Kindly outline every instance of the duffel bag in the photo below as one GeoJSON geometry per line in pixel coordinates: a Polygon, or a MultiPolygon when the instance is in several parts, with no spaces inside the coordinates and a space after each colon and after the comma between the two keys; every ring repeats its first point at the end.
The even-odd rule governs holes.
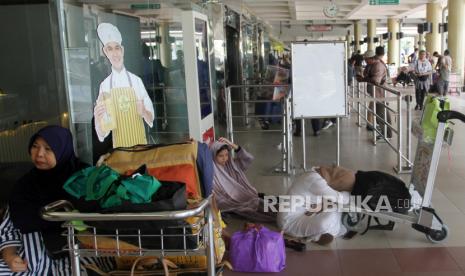
{"type": "Polygon", "coordinates": [[[204,149],[203,144],[199,144],[193,140],[191,142],[168,145],[140,145],[132,147],[121,148],[116,148],[111,151],[109,155],[105,157],[103,163],[122,174],[130,174],[142,165],[147,165],[147,173],[153,176],[160,181],[170,181],[186,183],[187,198],[196,200],[208,196],[211,192],[213,167],[211,159],[211,154],[199,156],[199,149],[204,149]],[[198,164],[202,164],[203,168],[199,168],[198,164]],[[201,162],[197,162],[198,157],[201,162]]]}

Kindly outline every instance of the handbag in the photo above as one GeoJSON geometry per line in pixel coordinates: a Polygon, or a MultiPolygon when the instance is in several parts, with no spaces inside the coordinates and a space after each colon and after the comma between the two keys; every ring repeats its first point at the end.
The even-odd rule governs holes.
{"type": "Polygon", "coordinates": [[[429,76],[425,75],[420,75],[422,76],[418,76],[418,80],[421,81],[426,81],[427,80],[429,76]]]}
{"type": "MultiPolygon", "coordinates": [[[[206,276],[207,274],[206,268],[202,268],[180,267],[165,258],[161,258],[149,256],[144,257],[136,257],[133,261],[128,269],[122,269],[106,272],[102,270],[93,264],[84,266],[89,270],[98,275],[105,276],[153,276],[157,275],[170,276],[190,276],[199,275],[206,276]]],[[[225,261],[216,265],[215,270],[215,275],[221,275],[225,267],[231,269],[230,263],[225,261]]]]}
{"type": "Polygon", "coordinates": [[[243,272],[281,272],[285,267],[285,263],[286,259],[284,239],[282,233],[272,231],[262,225],[249,224],[244,231],[235,232],[231,238],[230,251],[230,259],[234,271],[243,272]]]}

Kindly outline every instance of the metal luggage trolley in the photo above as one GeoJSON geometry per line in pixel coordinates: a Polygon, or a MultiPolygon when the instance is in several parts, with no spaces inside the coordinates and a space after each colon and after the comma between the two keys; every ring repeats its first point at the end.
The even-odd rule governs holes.
{"type": "Polygon", "coordinates": [[[44,207],[42,211],[42,217],[49,221],[64,221],[63,226],[66,230],[64,235],[67,236],[68,244],[66,248],[69,252],[71,260],[73,275],[80,276],[80,257],[123,256],[155,256],[159,257],[170,256],[194,256],[202,255],[207,257],[207,272],[209,276],[215,275],[215,261],[213,227],[213,216],[211,208],[211,196],[193,206],[189,206],[187,210],[144,213],[115,213],[109,214],[72,212],[73,206],[67,201],[62,200],[54,202],[44,207]],[[162,227],[157,234],[143,234],[140,229],[130,234],[126,234],[123,229],[117,229],[110,233],[99,234],[98,227],[87,226],[88,231],[83,233],[76,230],[76,226],[72,221],[101,222],[116,222],[131,223],[137,221],[169,221],[173,222],[183,220],[191,217],[200,217],[197,223],[187,225],[162,227]],[[114,238],[114,248],[98,248],[98,241],[100,237],[114,238]],[[148,238],[157,239],[160,248],[154,249],[144,248],[144,241],[148,238]],[[125,249],[120,246],[124,240],[129,238],[133,240],[132,245],[136,245],[137,249],[125,249]],[[169,241],[175,239],[181,239],[182,248],[169,249],[169,241]],[[80,238],[86,238],[91,240],[94,248],[85,248],[81,246],[80,238]]]}
{"type": "Polygon", "coordinates": [[[422,141],[418,143],[414,166],[412,176],[410,190],[418,194],[418,205],[414,200],[412,210],[405,214],[384,211],[380,212],[373,212],[365,210],[359,207],[349,207],[349,212],[344,213],[342,217],[342,222],[349,230],[356,229],[358,224],[366,217],[372,217],[389,221],[388,225],[380,225],[387,228],[377,228],[385,230],[392,230],[395,222],[406,223],[411,224],[414,229],[423,233],[430,242],[437,243],[447,239],[449,229],[445,223],[441,220],[432,207],[431,200],[440,156],[443,143],[451,144],[453,134],[453,130],[447,127],[448,120],[458,119],[465,123],[465,115],[455,111],[440,111],[437,116],[439,122],[434,143],[422,141]]]}

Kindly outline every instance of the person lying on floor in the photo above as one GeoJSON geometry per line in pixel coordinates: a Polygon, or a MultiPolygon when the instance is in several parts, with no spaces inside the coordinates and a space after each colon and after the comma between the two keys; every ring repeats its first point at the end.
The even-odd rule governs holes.
{"type": "MultiPolygon", "coordinates": [[[[321,198],[333,199],[335,204],[341,204],[345,205],[349,203],[349,194],[362,197],[371,196],[367,203],[369,208],[375,210],[380,202],[386,207],[388,203],[393,212],[406,213],[411,207],[411,196],[404,182],[396,177],[380,171],[355,171],[338,166],[321,166],[314,168],[310,171],[297,178],[289,190],[288,195],[292,196],[309,197],[310,203],[302,202],[292,210],[292,204],[288,211],[278,213],[278,225],[289,235],[299,238],[309,238],[322,245],[331,242],[333,238],[344,235],[346,230],[341,221],[342,212],[335,210],[325,210],[321,198]],[[388,202],[380,200],[385,195],[388,202]],[[310,205],[312,211],[307,210],[310,205]],[[318,205],[323,206],[318,209],[318,205]]],[[[282,208],[284,203],[280,202],[282,208]]]]}
{"type": "Polygon", "coordinates": [[[263,199],[259,197],[257,190],[251,185],[246,176],[245,172],[250,166],[253,160],[253,156],[243,148],[233,143],[225,138],[221,137],[210,146],[214,162],[213,193],[217,202],[219,209],[224,212],[231,212],[254,222],[274,222],[276,219],[276,214],[271,212],[264,212],[263,199]],[[235,150],[235,158],[231,158],[231,150],[235,150]]]}
{"type": "Polygon", "coordinates": [[[297,177],[287,193],[290,205],[280,201],[280,210],[277,221],[280,228],[288,235],[299,238],[307,238],[321,245],[329,244],[334,238],[346,234],[346,229],[341,222],[341,217],[342,213],[337,210],[337,204],[348,204],[350,195],[347,191],[340,192],[330,187],[326,181],[319,172],[319,168],[315,167],[309,171],[297,177]],[[331,205],[324,201],[331,201],[331,205]],[[283,208],[286,204],[289,208],[283,208]],[[303,200],[296,200],[298,198],[303,200]]]}

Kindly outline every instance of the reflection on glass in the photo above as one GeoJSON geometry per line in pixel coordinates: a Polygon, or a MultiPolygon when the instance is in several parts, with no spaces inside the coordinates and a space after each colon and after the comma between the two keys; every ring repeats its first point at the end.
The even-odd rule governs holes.
{"type": "Polygon", "coordinates": [[[253,26],[248,24],[244,24],[242,27],[243,37],[243,57],[242,55],[243,61],[242,59],[243,65],[243,76],[244,80],[249,81],[253,79],[254,75],[254,71],[253,48],[253,39],[254,31],[253,26]]]}
{"type": "Polygon", "coordinates": [[[154,128],[150,129],[150,134],[152,142],[161,143],[169,143],[183,141],[189,137],[188,126],[184,62],[183,39],[182,25],[174,17],[173,22],[165,22],[153,24],[147,24],[141,23],[141,38],[145,45],[143,45],[143,52],[144,82],[155,105],[155,121],[154,128]]]}
{"type": "Polygon", "coordinates": [[[30,165],[30,157],[26,149],[31,136],[45,125],[56,124],[60,125],[64,121],[63,126],[67,126],[66,120],[61,121],[66,111],[66,97],[62,84],[57,78],[62,70],[56,65],[61,61],[57,58],[60,50],[52,34],[56,31],[51,19],[54,13],[53,4],[47,4],[48,1],[18,1],[2,1],[0,9],[0,33],[4,34],[0,48],[0,107],[0,169],[6,163],[25,162],[30,165]],[[12,4],[17,2],[22,4],[12,4]]]}
{"type": "MultiPolygon", "coordinates": [[[[164,59],[166,64],[168,64],[168,70],[166,84],[164,91],[164,101],[166,109],[163,115],[166,118],[167,126],[165,130],[170,135],[165,137],[175,137],[175,141],[179,141],[183,139],[188,138],[189,134],[188,126],[187,109],[184,61],[183,40],[182,24],[179,22],[171,22],[163,27],[165,31],[161,32],[162,37],[167,37],[162,44],[164,49],[165,57],[164,59]]],[[[174,142],[172,138],[170,142],[174,142]]],[[[165,142],[168,140],[161,140],[165,142]]]]}
{"type": "Polygon", "coordinates": [[[197,55],[197,60],[198,78],[200,98],[201,108],[201,117],[202,119],[212,113],[211,100],[210,80],[209,73],[209,66],[208,47],[207,22],[197,18],[195,20],[195,39],[197,55]]]}

